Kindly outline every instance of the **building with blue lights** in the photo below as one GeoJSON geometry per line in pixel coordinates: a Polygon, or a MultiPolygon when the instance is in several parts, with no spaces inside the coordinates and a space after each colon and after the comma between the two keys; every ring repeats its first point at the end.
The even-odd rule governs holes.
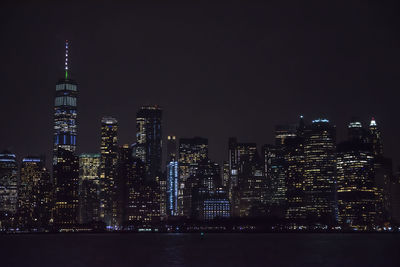
{"type": "Polygon", "coordinates": [[[179,215],[178,214],[178,186],[179,172],[178,163],[176,160],[172,160],[168,163],[167,168],[167,214],[173,216],[179,215]]]}
{"type": "Polygon", "coordinates": [[[229,218],[231,213],[231,208],[229,200],[226,191],[221,188],[216,189],[211,191],[204,187],[198,187],[193,189],[192,206],[192,218],[204,221],[212,220],[218,218],[229,218]]]}
{"type": "Polygon", "coordinates": [[[149,106],[142,106],[137,113],[136,118],[136,152],[135,150],[136,157],[138,157],[146,164],[147,175],[146,179],[150,180],[155,181],[159,178],[161,173],[162,153],[162,110],[159,106],[155,105],[149,106]]]}
{"type": "MultiPolygon", "coordinates": [[[[56,84],[56,88],[54,106],[54,140],[53,151],[54,157],[57,153],[57,149],[61,148],[75,153],[76,148],[77,126],[77,103],[78,89],[76,81],[71,80],[68,74],[68,57],[69,45],[67,40],[65,46],[66,51],[65,58],[65,76],[56,84]]],[[[57,159],[53,159],[54,165],[57,159]]]]}
{"type": "Polygon", "coordinates": [[[167,196],[166,198],[167,206],[166,204],[167,211],[167,215],[172,216],[178,216],[178,201],[179,175],[179,171],[177,153],[177,147],[176,136],[167,136],[167,160],[166,164],[167,166],[166,192],[167,196]]]}

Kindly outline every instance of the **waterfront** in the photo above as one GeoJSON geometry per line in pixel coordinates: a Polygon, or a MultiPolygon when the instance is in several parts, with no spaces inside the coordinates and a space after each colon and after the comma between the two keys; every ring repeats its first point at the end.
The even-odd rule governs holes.
{"type": "Polygon", "coordinates": [[[398,250],[400,246],[400,234],[206,234],[202,236],[198,234],[37,234],[22,234],[20,235],[0,235],[0,255],[2,259],[1,267],[28,266],[42,267],[53,266],[74,266],[78,267],[95,266],[226,266],[362,266],[399,266],[398,250]]]}

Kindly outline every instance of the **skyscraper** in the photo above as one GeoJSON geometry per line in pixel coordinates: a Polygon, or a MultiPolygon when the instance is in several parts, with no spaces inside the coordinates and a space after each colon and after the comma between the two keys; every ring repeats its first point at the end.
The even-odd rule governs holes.
{"type": "Polygon", "coordinates": [[[380,205],[376,187],[374,181],[374,177],[373,154],[370,145],[353,139],[353,140],[341,143],[337,146],[337,160],[336,164],[337,180],[337,194],[339,215],[338,220],[340,224],[361,230],[372,229],[371,227],[375,225],[380,217],[379,210],[380,205]]]}
{"type": "Polygon", "coordinates": [[[173,216],[178,215],[178,186],[179,176],[177,148],[176,137],[174,136],[168,136],[167,139],[167,214],[173,216]]]}
{"type": "Polygon", "coordinates": [[[280,145],[284,145],[286,140],[291,138],[295,138],[297,135],[297,125],[293,124],[280,124],[282,125],[277,125],[275,128],[275,145],[280,146],[280,145]]]}
{"type": "Polygon", "coordinates": [[[304,183],[306,198],[308,215],[312,221],[321,221],[329,223],[333,223],[337,218],[337,210],[335,200],[336,187],[335,174],[335,146],[336,134],[335,127],[331,125],[327,119],[317,119],[312,121],[311,125],[306,126],[304,133],[304,183]]]}
{"type": "Polygon", "coordinates": [[[136,120],[136,131],[137,129],[136,138],[137,139],[136,156],[138,157],[145,163],[147,172],[147,179],[155,181],[159,177],[161,173],[162,153],[162,130],[161,125],[162,115],[162,111],[160,107],[156,105],[151,106],[145,106],[141,107],[137,113],[136,120]]]}
{"type": "Polygon", "coordinates": [[[79,159],[72,151],[66,150],[60,147],[57,151],[55,159],[57,160],[53,168],[55,187],[55,194],[54,196],[55,200],[54,209],[54,225],[58,228],[70,228],[77,224],[79,219],[79,159]]]}
{"type": "Polygon", "coordinates": [[[8,151],[3,151],[0,155],[0,229],[6,227],[10,227],[12,223],[15,214],[17,210],[18,178],[18,165],[16,159],[16,155],[8,151]]]}
{"type": "Polygon", "coordinates": [[[373,118],[372,118],[370,123],[369,128],[371,139],[372,146],[373,152],[375,156],[382,156],[383,154],[383,145],[380,131],[377,124],[375,119],[373,118]]]}
{"type": "MultiPolygon", "coordinates": [[[[228,144],[229,150],[229,165],[230,173],[228,193],[231,203],[233,216],[240,216],[240,210],[247,210],[249,209],[239,206],[241,205],[240,201],[243,195],[244,191],[250,192],[244,188],[251,183],[249,183],[254,177],[255,171],[258,163],[257,146],[255,143],[238,143],[236,138],[229,138],[228,144]]],[[[246,202],[247,201],[242,201],[242,204],[246,202]]]]}
{"type": "Polygon", "coordinates": [[[84,153],[79,156],[79,188],[80,220],[81,223],[88,223],[100,220],[100,180],[99,176],[100,162],[100,154],[92,154],[84,153]]]}
{"type": "Polygon", "coordinates": [[[19,227],[23,229],[43,229],[48,226],[51,218],[52,198],[52,184],[50,178],[50,174],[45,167],[44,159],[39,157],[26,157],[22,160],[20,172],[20,181],[18,197],[18,207],[19,227]]]}
{"type": "Polygon", "coordinates": [[[269,204],[276,205],[283,207],[286,201],[286,164],[284,151],[283,146],[278,146],[264,145],[262,151],[263,151],[264,167],[264,172],[266,177],[266,181],[268,185],[268,195],[267,200],[269,204]]]}
{"type": "Polygon", "coordinates": [[[178,211],[179,215],[190,217],[190,199],[185,199],[185,184],[187,180],[190,176],[195,174],[197,169],[200,162],[208,159],[208,140],[204,138],[198,137],[192,138],[181,138],[179,141],[179,156],[178,160],[179,170],[179,178],[178,201],[178,211]]]}
{"type": "Polygon", "coordinates": [[[118,139],[117,137],[118,123],[116,119],[111,117],[103,117],[101,123],[101,149],[100,164],[100,219],[105,222],[108,228],[113,228],[116,224],[117,215],[116,190],[115,185],[117,172],[118,150],[118,139]]]}
{"type": "MultiPolygon", "coordinates": [[[[56,155],[58,147],[72,152],[75,152],[76,148],[77,126],[77,99],[78,91],[76,82],[70,79],[69,70],[69,56],[69,44],[66,40],[65,47],[65,75],[56,85],[56,89],[54,107],[54,139],[53,154],[56,155]]],[[[55,165],[57,160],[54,157],[53,161],[55,165]]]]}

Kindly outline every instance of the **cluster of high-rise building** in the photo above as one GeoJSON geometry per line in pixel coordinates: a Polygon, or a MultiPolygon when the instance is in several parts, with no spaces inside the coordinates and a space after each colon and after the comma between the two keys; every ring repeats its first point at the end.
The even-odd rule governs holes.
{"type": "Polygon", "coordinates": [[[0,152],[0,230],[15,229],[30,231],[86,229],[132,230],[157,228],[171,221],[228,221],[232,218],[271,218],[290,227],[317,225],[338,226],[350,229],[375,229],[400,220],[400,186],[399,173],[392,174],[392,161],[384,156],[381,134],[374,117],[366,128],[360,120],[354,119],[349,123],[347,141],[336,142],[336,128],[326,119],[317,119],[306,125],[302,116],[297,124],[276,126],[275,144],[268,144],[258,147],[256,143],[241,143],[235,138],[229,138],[227,160],[221,164],[212,161],[208,154],[208,139],[200,137],[184,138],[168,135],[166,139],[166,156],[163,156],[162,109],[156,105],[141,106],[136,115],[136,137],[133,144],[119,144],[118,139],[119,123],[115,117],[103,117],[101,121],[101,136],[99,151],[77,155],[77,105],[78,87],[68,74],[68,42],[66,42],[65,76],[56,85],[54,108],[54,130],[52,172],[46,168],[44,157],[28,156],[18,161],[16,155],[8,151],[0,152]]]}

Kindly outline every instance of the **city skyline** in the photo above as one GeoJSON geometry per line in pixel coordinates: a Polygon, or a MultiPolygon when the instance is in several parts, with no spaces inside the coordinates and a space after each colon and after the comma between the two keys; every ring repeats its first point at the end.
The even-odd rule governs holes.
{"type": "Polygon", "coordinates": [[[247,142],[256,142],[259,146],[273,142],[274,128],[276,124],[296,122],[299,114],[310,120],[324,116],[337,125],[339,141],[344,140],[347,124],[354,115],[365,119],[365,126],[373,115],[383,134],[385,154],[394,159],[394,166],[399,165],[398,144],[399,126],[393,118],[393,108],[398,92],[398,81],[394,78],[392,65],[399,54],[391,45],[399,41],[392,34],[385,34],[383,42],[378,42],[370,36],[381,36],[378,30],[393,32],[394,27],[384,24],[391,19],[395,20],[392,11],[376,3],[374,15],[388,18],[380,22],[388,27],[382,29],[375,16],[369,28],[366,23],[370,21],[367,10],[351,3],[341,22],[330,20],[340,9],[334,3],[329,11],[317,5],[310,20],[302,21],[300,27],[294,28],[290,23],[311,12],[304,8],[287,10],[284,6],[250,5],[241,10],[240,6],[217,6],[213,11],[188,5],[172,7],[169,11],[176,19],[162,13],[163,7],[135,6],[133,14],[155,10],[153,17],[134,16],[119,20],[116,14],[125,14],[124,8],[113,8],[109,18],[104,15],[104,22],[95,27],[105,11],[95,7],[98,12],[87,16],[73,5],[64,7],[47,7],[55,12],[45,16],[44,20],[52,20],[55,15],[65,18],[49,26],[36,19],[35,12],[41,5],[23,6],[25,16],[21,18],[15,5],[6,6],[14,14],[1,29],[5,37],[14,41],[1,43],[4,61],[8,64],[0,74],[3,84],[2,97],[5,103],[0,110],[9,115],[4,123],[9,131],[0,133],[1,147],[9,148],[20,156],[35,154],[46,154],[48,163],[51,156],[51,133],[45,130],[51,127],[54,82],[63,75],[63,41],[70,40],[71,77],[77,80],[80,92],[78,153],[98,152],[100,140],[99,127],[103,116],[115,116],[120,123],[119,139],[121,144],[135,142],[135,113],[141,105],[158,103],[164,110],[163,142],[168,134],[183,137],[201,136],[209,139],[211,158],[219,163],[226,159],[227,140],[231,135],[247,142]],[[294,50],[285,45],[290,38],[299,41],[301,46],[294,50]],[[271,10],[286,10],[290,17],[284,18],[272,14],[271,10]],[[131,29],[135,33],[132,37],[124,35],[135,21],[139,24],[131,29]],[[313,24],[313,18],[324,20],[326,27],[313,24]],[[35,27],[38,38],[34,43],[29,31],[35,27]],[[218,20],[220,11],[231,24],[225,24],[218,20]],[[259,15],[261,11],[271,16],[258,16],[258,20],[250,19],[252,13],[259,15]],[[19,130],[20,122],[31,130],[30,134],[19,130]],[[285,33],[270,27],[276,25],[285,28],[285,33]],[[376,64],[367,66],[365,59],[374,60],[376,64]],[[68,19],[71,9],[75,17],[74,22],[68,19]],[[115,33],[110,30],[111,25],[119,27],[115,33]],[[32,44],[22,50],[18,47],[27,43],[32,44]],[[163,43],[167,34],[174,37],[163,43]],[[201,19],[207,13],[211,19],[201,19]],[[350,37],[354,31],[360,36],[350,37]],[[12,32],[20,32],[17,37],[12,32]],[[92,32],[88,37],[84,32],[92,32]],[[20,74],[19,69],[27,70],[20,74]],[[13,52],[17,48],[18,56],[13,52]],[[382,65],[382,59],[388,60],[382,65]]]}
{"type": "Polygon", "coordinates": [[[201,2],[148,0],[143,2],[114,0],[88,1],[7,1],[0,2],[0,115],[0,238],[0,266],[7,266],[301,266],[398,266],[400,238],[400,122],[396,110],[400,96],[400,1],[317,0],[201,2]]]}

